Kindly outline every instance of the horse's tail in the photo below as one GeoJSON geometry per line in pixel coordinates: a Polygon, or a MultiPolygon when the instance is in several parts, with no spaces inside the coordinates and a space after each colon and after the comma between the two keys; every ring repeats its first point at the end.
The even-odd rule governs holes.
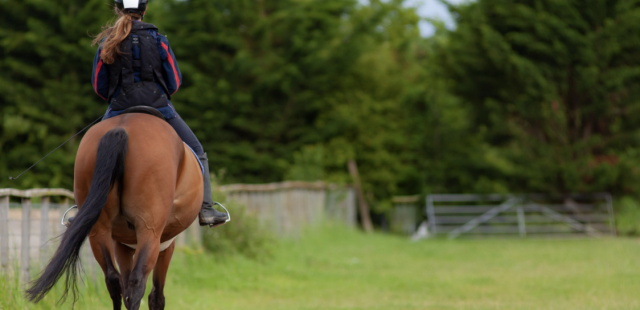
{"type": "Polygon", "coordinates": [[[77,299],[77,276],[79,268],[80,250],[84,241],[97,221],[107,201],[108,195],[113,186],[117,181],[121,189],[124,170],[124,162],[127,151],[128,141],[128,136],[125,130],[121,128],[116,128],[107,132],[100,140],[97,155],[96,162],[91,182],[90,189],[85,201],[69,227],[63,235],[59,247],[38,279],[31,283],[31,287],[26,290],[26,296],[30,301],[38,302],[48,293],[59,279],[65,273],[65,287],[61,302],[66,299],[70,288],[72,291],[74,303],[77,299]]]}

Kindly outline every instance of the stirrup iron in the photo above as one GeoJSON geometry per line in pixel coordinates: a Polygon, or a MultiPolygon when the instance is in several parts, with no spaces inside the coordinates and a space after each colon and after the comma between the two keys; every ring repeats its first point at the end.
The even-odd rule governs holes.
{"type": "Polygon", "coordinates": [[[65,221],[66,216],[73,208],[77,209],[77,205],[74,205],[64,212],[64,213],[61,220],[61,225],[68,227],[69,227],[73,218],[74,217],[70,217],[69,220],[65,221]]]}
{"type": "MultiPolygon", "coordinates": [[[[218,205],[222,207],[225,211],[227,215],[227,219],[224,223],[224,224],[228,223],[231,219],[230,213],[221,203],[217,202],[213,202],[212,207],[216,205],[218,205]]],[[[211,224],[210,223],[209,227],[213,227],[215,225],[211,224]]],[[[219,224],[215,226],[219,226],[223,224],[219,224]]]]}

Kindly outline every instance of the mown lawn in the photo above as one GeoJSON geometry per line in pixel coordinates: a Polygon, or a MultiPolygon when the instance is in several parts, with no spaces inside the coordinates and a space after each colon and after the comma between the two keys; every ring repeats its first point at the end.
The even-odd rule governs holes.
{"type": "MultiPolygon", "coordinates": [[[[378,234],[368,236],[358,232],[333,227],[313,232],[297,240],[280,242],[272,258],[259,262],[238,257],[219,259],[207,254],[182,251],[175,256],[170,270],[166,291],[167,309],[640,309],[640,245],[636,239],[621,238],[560,240],[546,239],[430,240],[412,243],[403,238],[378,234]]],[[[71,305],[55,306],[55,299],[60,296],[59,288],[52,292],[38,308],[21,301],[15,282],[3,280],[0,290],[0,309],[68,309],[71,305]]],[[[110,300],[102,284],[98,289],[83,287],[83,296],[75,309],[111,309],[110,300]]]]}

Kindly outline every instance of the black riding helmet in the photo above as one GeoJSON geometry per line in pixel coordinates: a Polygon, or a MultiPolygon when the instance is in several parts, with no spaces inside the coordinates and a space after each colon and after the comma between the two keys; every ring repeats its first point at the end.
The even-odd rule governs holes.
{"type": "Polygon", "coordinates": [[[123,11],[127,13],[134,13],[138,14],[142,16],[145,11],[147,6],[148,0],[115,0],[116,6],[118,9],[123,11]]]}

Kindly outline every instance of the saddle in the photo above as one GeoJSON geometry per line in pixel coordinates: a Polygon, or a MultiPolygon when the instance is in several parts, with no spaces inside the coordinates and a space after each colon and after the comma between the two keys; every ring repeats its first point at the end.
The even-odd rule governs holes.
{"type": "Polygon", "coordinates": [[[165,118],[162,113],[155,108],[152,107],[139,105],[140,106],[135,106],[125,109],[121,114],[135,113],[139,113],[146,114],[158,117],[164,121],[166,119],[165,118]]]}

